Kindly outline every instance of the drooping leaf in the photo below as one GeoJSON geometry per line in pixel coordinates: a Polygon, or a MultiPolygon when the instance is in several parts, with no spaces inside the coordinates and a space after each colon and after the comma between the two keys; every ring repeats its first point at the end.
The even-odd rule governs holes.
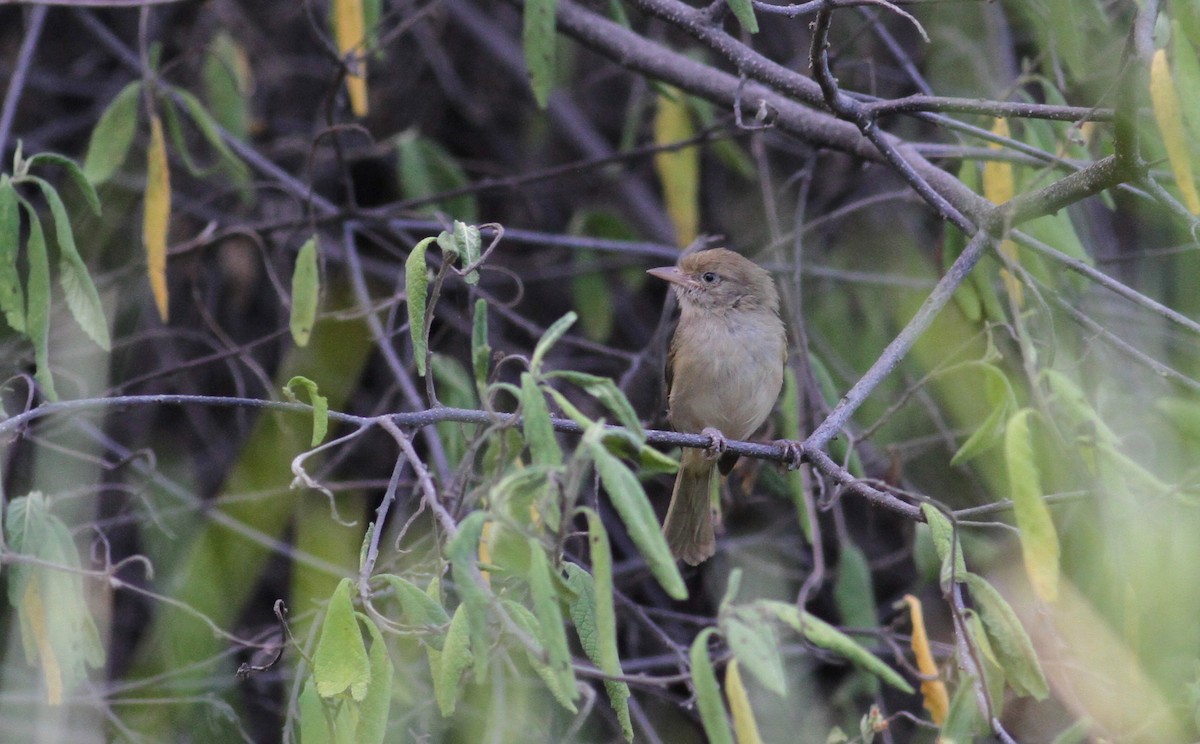
{"type": "MultiPolygon", "coordinates": [[[[182,102],[189,117],[209,146],[215,150],[219,159],[219,164],[236,184],[243,184],[250,178],[247,166],[232,150],[222,137],[219,126],[202,102],[188,90],[181,88],[175,88],[171,90],[182,102]]],[[[189,161],[186,147],[180,145],[179,154],[184,157],[185,163],[189,161]]],[[[168,111],[173,111],[173,106],[168,106],[168,111]]]]}
{"type": "Polygon", "coordinates": [[[92,213],[98,217],[101,213],[101,205],[95,187],[75,161],[65,156],[54,153],[40,153],[31,157],[27,162],[29,169],[44,164],[59,166],[65,169],[72,182],[78,189],[84,197],[92,213]]]}
{"type": "Polygon", "coordinates": [[[104,111],[92,132],[84,161],[83,172],[93,184],[104,182],[112,176],[124,161],[132,144],[136,128],[139,96],[142,82],[136,81],[128,84],[121,90],[104,111]]]}
{"type": "Polygon", "coordinates": [[[785,696],[786,692],[782,662],[782,654],[775,628],[769,615],[763,614],[757,606],[724,606],[719,614],[719,627],[736,659],[741,661],[760,684],[781,697],[785,696]]]}
{"type": "Polygon", "coordinates": [[[343,578],[330,599],[313,659],[313,674],[318,694],[325,699],[346,694],[357,703],[365,698],[371,677],[370,663],[367,652],[351,601],[353,582],[350,578],[343,578]]]}
{"type": "Polygon", "coordinates": [[[529,640],[534,641],[535,648],[526,648],[526,659],[554,698],[563,708],[572,713],[578,713],[574,700],[579,696],[573,675],[567,676],[542,658],[543,649],[540,638],[542,629],[536,616],[526,607],[512,600],[503,600],[503,606],[505,611],[516,625],[529,636],[529,640]]]}
{"type": "MultiPolygon", "coordinates": [[[[658,151],[654,159],[655,168],[662,186],[666,209],[676,232],[676,240],[680,246],[687,246],[697,237],[699,229],[699,153],[696,147],[690,146],[679,149],[658,151]]],[[[667,86],[658,94],[653,127],[654,144],[660,147],[667,147],[695,136],[695,128],[682,91],[667,86]]]]}
{"type": "Polygon", "coordinates": [[[532,374],[526,372],[521,374],[521,405],[524,437],[529,447],[532,461],[536,465],[553,465],[561,463],[563,458],[561,449],[557,441],[549,413],[541,387],[536,382],[532,374]]]}
{"type": "Polygon", "coordinates": [[[934,546],[941,564],[940,583],[944,591],[949,590],[951,579],[951,568],[953,565],[953,579],[960,582],[965,580],[966,570],[961,544],[957,542],[953,525],[947,517],[935,506],[925,502],[921,507],[922,513],[925,517],[930,529],[934,546]]]}
{"type": "Polygon", "coordinates": [[[1059,545],[1056,529],[1043,496],[1031,441],[1030,420],[1035,414],[1032,409],[1023,409],[1009,419],[1005,437],[1005,456],[1014,514],[1018,529],[1026,571],[1036,594],[1045,601],[1052,601],[1057,597],[1059,545]]]}
{"type": "Polygon", "coordinates": [[[553,378],[562,379],[583,389],[596,399],[615,416],[617,422],[631,433],[639,443],[644,439],[644,433],[639,417],[626,396],[611,378],[570,370],[557,370],[546,376],[553,378]]]}
{"type": "Polygon", "coordinates": [[[486,387],[490,367],[491,355],[491,348],[488,341],[488,317],[486,301],[481,298],[476,301],[473,315],[472,336],[472,364],[477,390],[481,391],[486,387]]]}
{"type": "MultiPolygon", "coordinates": [[[[488,596],[475,578],[478,568],[478,550],[484,527],[488,520],[485,511],[474,511],[459,523],[459,530],[447,548],[456,590],[461,600],[459,609],[464,611],[471,639],[471,646],[476,649],[487,649],[490,645],[490,634],[488,629],[489,603],[488,596]]],[[[474,661],[475,678],[477,682],[485,681],[488,665],[488,655],[481,652],[474,661]]]]}
{"type": "Polygon", "coordinates": [[[848,541],[842,544],[837,576],[834,585],[834,597],[842,619],[842,625],[855,628],[874,628],[878,622],[878,612],[875,600],[870,567],[863,551],[852,542],[848,541]]]}
{"type": "MultiPolygon", "coordinates": [[[[401,194],[405,200],[422,198],[467,187],[470,181],[463,169],[452,155],[435,140],[422,135],[414,128],[405,131],[395,137],[398,160],[398,180],[401,194]]],[[[435,202],[416,205],[413,209],[419,213],[433,214],[441,211],[470,225],[477,221],[478,209],[475,196],[467,193],[441,199],[435,202]]]]}
{"type": "Polygon", "coordinates": [[[725,679],[726,697],[728,701],[733,723],[734,736],[737,744],[762,744],[762,740],[749,698],[741,679],[739,660],[734,657],[727,666],[725,679]]]}
{"type": "Polygon", "coordinates": [[[1039,701],[1045,699],[1049,693],[1049,688],[1030,640],[1012,608],[988,581],[975,574],[967,574],[966,578],[976,608],[983,623],[991,648],[995,654],[1012,688],[1019,694],[1032,696],[1039,701]]]}
{"type": "Polygon", "coordinates": [[[316,320],[320,293],[317,242],[315,235],[305,242],[298,253],[292,279],[290,330],[295,343],[300,346],[306,346],[316,320]]]}
{"type": "Polygon", "coordinates": [[[155,303],[163,322],[167,322],[169,311],[169,295],[166,275],[167,263],[167,242],[171,205],[171,187],[169,169],[161,121],[157,115],[151,119],[151,136],[146,156],[147,160],[146,188],[144,202],[142,237],[147,257],[148,276],[155,303]]]}
{"type": "Polygon", "coordinates": [[[360,704],[358,721],[355,731],[355,744],[381,744],[385,740],[392,696],[392,688],[395,672],[383,635],[375,623],[364,615],[358,614],[359,621],[366,629],[371,642],[368,654],[370,674],[370,682],[366,695],[360,704]]]}
{"type": "Polygon", "coordinates": [[[523,45],[525,62],[534,96],[540,108],[545,108],[555,80],[556,64],[556,12],[557,0],[529,0],[525,4],[523,27],[523,45]]]}
{"type": "Polygon", "coordinates": [[[459,683],[465,671],[473,665],[475,657],[472,653],[468,614],[468,610],[465,604],[460,604],[452,617],[441,652],[429,648],[428,653],[432,659],[436,655],[439,661],[437,674],[434,679],[435,697],[442,715],[447,718],[455,712],[459,683]]]}
{"type": "Polygon", "coordinates": [[[49,400],[58,400],[49,363],[49,320],[51,305],[51,290],[48,252],[43,230],[37,212],[26,202],[20,200],[27,214],[29,229],[26,252],[29,267],[26,288],[26,332],[34,347],[35,361],[35,379],[38,383],[44,396],[49,400]]]}
{"type": "Polygon", "coordinates": [[[734,14],[742,28],[749,33],[754,34],[758,32],[759,28],[752,4],[750,0],[727,0],[728,5],[734,14]]]}
{"type": "Polygon", "coordinates": [[[919,672],[930,679],[923,679],[920,684],[925,709],[929,711],[933,722],[939,726],[944,723],[949,711],[949,698],[945,684],[940,677],[940,673],[931,651],[923,617],[923,609],[920,600],[910,594],[903,598],[909,608],[912,627],[911,646],[919,672]]]}
{"type": "Polygon", "coordinates": [[[25,298],[17,265],[20,245],[20,213],[17,194],[13,185],[8,176],[0,176],[0,309],[9,325],[18,332],[26,332],[25,298]]]}
{"type": "Polygon", "coordinates": [[[1157,49],[1152,58],[1150,72],[1150,95],[1155,119],[1163,139],[1163,144],[1184,204],[1193,215],[1200,215],[1200,196],[1197,192],[1193,177],[1191,159],[1184,130],[1184,125],[1179,98],[1167,58],[1166,49],[1157,49]]]}
{"type": "Polygon", "coordinates": [[[528,577],[534,612],[540,627],[539,639],[546,650],[552,672],[560,679],[561,689],[568,690],[571,698],[577,697],[570,652],[567,642],[563,620],[548,556],[536,538],[529,538],[531,561],[528,577]]]}
{"type": "Polygon", "coordinates": [[[673,598],[682,599],[687,597],[686,587],[659,527],[658,521],[641,485],[636,476],[616,457],[607,451],[602,442],[602,433],[598,427],[594,426],[585,434],[583,442],[594,462],[602,484],[610,499],[651,571],[667,593],[673,598]]]}
{"type": "Polygon", "coordinates": [[[391,586],[401,610],[402,621],[408,625],[438,627],[447,626],[450,621],[450,616],[442,605],[410,581],[394,574],[383,574],[373,578],[381,579],[391,586]]]}
{"type": "Polygon", "coordinates": [[[994,365],[986,363],[971,366],[978,367],[984,374],[984,399],[992,409],[984,420],[953,455],[950,462],[952,466],[966,463],[989,449],[1000,441],[1004,424],[1012,407],[1015,403],[1015,395],[1007,378],[1001,370],[994,365]]]}
{"type": "Polygon", "coordinates": [[[248,137],[250,125],[249,98],[254,87],[247,52],[228,31],[222,29],[216,33],[209,45],[204,61],[202,73],[206,101],[218,123],[233,136],[243,140],[248,137]]]}
{"type": "Polygon", "coordinates": [[[428,281],[428,272],[426,262],[426,251],[429,244],[437,239],[430,236],[417,243],[406,260],[405,267],[405,275],[406,295],[409,323],[415,361],[419,375],[424,376],[426,372],[427,342],[426,333],[426,312],[428,281]]]}
{"type": "Polygon", "coordinates": [[[717,631],[711,627],[700,630],[692,644],[689,655],[693,685],[703,727],[710,744],[734,744],[734,740],[721,698],[720,691],[708,652],[708,638],[717,631]]]}
{"type": "Polygon", "coordinates": [[[562,338],[577,319],[577,315],[573,312],[568,312],[548,327],[535,346],[534,352],[531,356],[529,365],[531,372],[538,375],[543,360],[553,346],[562,338]]]}

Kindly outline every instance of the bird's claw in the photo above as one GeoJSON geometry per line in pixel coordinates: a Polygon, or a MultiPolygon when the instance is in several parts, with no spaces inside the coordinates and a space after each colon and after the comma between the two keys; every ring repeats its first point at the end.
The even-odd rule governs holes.
{"type": "Polygon", "coordinates": [[[727,439],[720,431],[712,427],[705,427],[700,433],[710,438],[711,442],[709,446],[704,452],[705,458],[709,460],[717,460],[724,454],[727,448],[727,439]]]}
{"type": "Polygon", "coordinates": [[[803,464],[804,456],[804,452],[802,443],[794,440],[779,440],[774,443],[783,450],[784,457],[783,462],[789,471],[797,470],[803,464]]]}

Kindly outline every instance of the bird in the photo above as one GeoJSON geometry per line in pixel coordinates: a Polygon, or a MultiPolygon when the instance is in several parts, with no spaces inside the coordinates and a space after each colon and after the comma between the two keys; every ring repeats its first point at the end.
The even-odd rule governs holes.
{"type": "Polygon", "coordinates": [[[769,272],[732,250],[716,248],[684,255],[676,266],[651,269],[647,273],[672,285],[681,311],[668,350],[665,368],[670,425],[679,432],[708,434],[713,443],[709,450],[684,449],[662,531],[674,558],[696,566],[717,552],[710,502],[711,483],[718,469],[725,476],[735,464],[738,456],[725,452],[725,439],[746,439],[760,427],[772,411],[781,390],[787,354],[786,332],[779,314],[779,295],[769,272]]]}

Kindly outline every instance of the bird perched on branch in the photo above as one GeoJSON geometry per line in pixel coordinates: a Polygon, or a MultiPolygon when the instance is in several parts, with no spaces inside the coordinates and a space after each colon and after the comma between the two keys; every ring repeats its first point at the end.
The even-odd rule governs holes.
{"type": "Polygon", "coordinates": [[[685,449],[662,530],[674,556],[694,566],[714,555],[716,547],[709,492],[716,469],[727,475],[739,458],[724,452],[726,438],[745,439],[754,433],[770,414],[781,389],[787,349],[785,329],[779,315],[779,298],[770,273],[738,254],[726,249],[711,249],[684,256],[677,266],[652,269],[647,273],[671,283],[682,310],[667,354],[666,373],[670,422],[676,431],[707,434],[714,442],[709,451],[685,449]]]}

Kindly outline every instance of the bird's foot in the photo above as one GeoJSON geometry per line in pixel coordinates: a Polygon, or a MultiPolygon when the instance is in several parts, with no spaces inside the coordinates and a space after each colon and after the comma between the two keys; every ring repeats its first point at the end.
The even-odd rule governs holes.
{"type": "Polygon", "coordinates": [[[704,455],[707,460],[717,460],[724,454],[727,448],[727,440],[723,433],[712,427],[705,427],[700,433],[709,437],[711,441],[709,447],[704,450],[704,455]]]}
{"type": "Polygon", "coordinates": [[[791,440],[777,440],[773,444],[783,449],[784,457],[783,462],[789,471],[797,470],[803,464],[804,458],[804,451],[802,442],[791,440]]]}

